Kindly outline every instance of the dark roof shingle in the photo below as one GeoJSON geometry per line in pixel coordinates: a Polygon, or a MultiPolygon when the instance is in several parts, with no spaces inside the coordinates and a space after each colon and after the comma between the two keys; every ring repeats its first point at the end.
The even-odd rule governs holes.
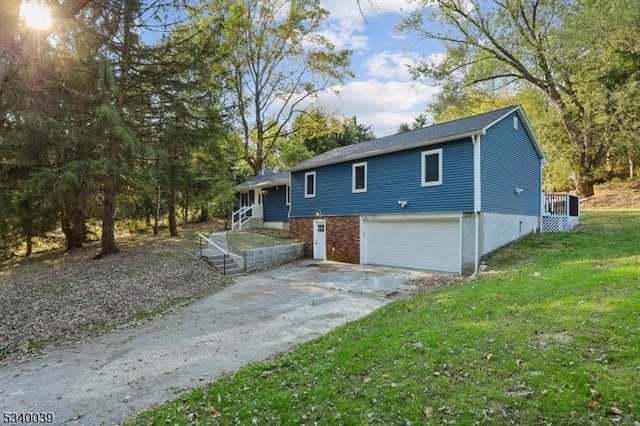
{"type": "Polygon", "coordinates": [[[409,132],[392,135],[369,141],[337,148],[319,155],[294,166],[290,171],[298,171],[320,166],[326,165],[398,151],[435,143],[454,140],[481,132],[509,113],[520,109],[519,105],[505,108],[469,117],[430,126],[409,132]]]}
{"type": "Polygon", "coordinates": [[[257,187],[270,187],[282,185],[286,185],[289,183],[290,173],[287,171],[283,172],[261,175],[256,176],[236,186],[236,190],[239,190],[257,187]]]}

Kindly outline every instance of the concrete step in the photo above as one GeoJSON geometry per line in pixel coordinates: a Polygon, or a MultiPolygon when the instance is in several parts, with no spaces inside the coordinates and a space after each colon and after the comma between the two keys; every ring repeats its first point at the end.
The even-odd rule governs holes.
{"type": "Polygon", "coordinates": [[[224,256],[220,255],[211,255],[207,256],[204,256],[209,263],[214,264],[222,264],[226,261],[227,264],[231,263],[235,263],[233,259],[229,256],[228,255],[224,256]]]}
{"type": "Polygon", "coordinates": [[[230,256],[226,255],[215,255],[213,256],[207,256],[205,257],[208,263],[215,268],[218,272],[223,273],[226,275],[238,275],[244,273],[244,271],[230,256]]]}
{"type": "MultiPolygon", "coordinates": [[[[230,276],[236,276],[245,274],[244,270],[236,266],[232,268],[227,267],[225,272],[224,273],[225,275],[230,276]]],[[[221,273],[223,273],[223,272],[222,268],[218,268],[220,269],[216,269],[221,273]]]]}

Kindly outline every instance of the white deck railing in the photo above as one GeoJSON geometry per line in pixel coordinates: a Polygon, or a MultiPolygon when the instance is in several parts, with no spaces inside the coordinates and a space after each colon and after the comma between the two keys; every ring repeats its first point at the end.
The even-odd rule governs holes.
{"type": "Polygon", "coordinates": [[[579,222],[580,207],[578,197],[567,193],[542,193],[541,206],[541,215],[540,232],[564,232],[573,229],[579,222]]]}
{"type": "Polygon", "coordinates": [[[232,216],[232,230],[236,229],[241,230],[243,225],[253,218],[263,219],[263,208],[261,205],[253,204],[251,205],[242,207],[234,212],[232,216]]]}

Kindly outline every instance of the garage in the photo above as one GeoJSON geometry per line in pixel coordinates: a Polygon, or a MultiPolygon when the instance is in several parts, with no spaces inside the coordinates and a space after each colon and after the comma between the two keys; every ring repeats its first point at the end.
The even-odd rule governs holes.
{"type": "Polygon", "coordinates": [[[361,263],[421,269],[445,272],[461,273],[461,233],[460,217],[418,218],[396,218],[371,217],[362,219],[361,228],[361,263]]]}

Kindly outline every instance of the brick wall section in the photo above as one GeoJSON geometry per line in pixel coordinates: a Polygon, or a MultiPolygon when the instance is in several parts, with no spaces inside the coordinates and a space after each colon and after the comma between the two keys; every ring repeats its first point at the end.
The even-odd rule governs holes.
{"type": "Polygon", "coordinates": [[[298,240],[304,242],[304,256],[308,258],[313,258],[313,218],[289,218],[289,231],[292,236],[298,240]]]}
{"type": "Polygon", "coordinates": [[[313,257],[313,221],[320,219],[326,220],[326,234],[327,244],[326,251],[328,260],[357,264],[360,264],[360,242],[359,238],[360,232],[359,225],[360,221],[358,216],[339,216],[335,217],[292,218],[290,218],[290,232],[296,238],[304,242],[306,257],[313,257]]]}
{"type": "Polygon", "coordinates": [[[327,256],[328,260],[358,264],[360,263],[360,230],[359,226],[360,222],[358,216],[345,216],[341,217],[327,217],[327,256]]]}

